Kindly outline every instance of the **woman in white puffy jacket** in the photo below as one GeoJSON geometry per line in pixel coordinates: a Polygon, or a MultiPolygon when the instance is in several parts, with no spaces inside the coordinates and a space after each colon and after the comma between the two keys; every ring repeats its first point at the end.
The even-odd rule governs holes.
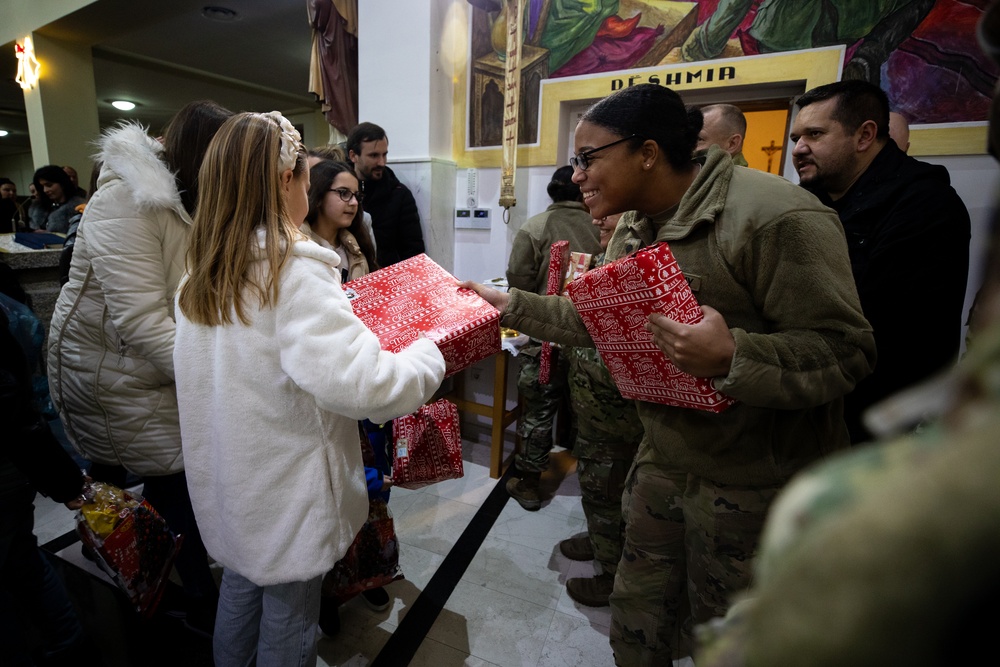
{"type": "Polygon", "coordinates": [[[71,442],[93,465],[89,474],[96,479],[121,484],[124,476],[112,473],[121,466],[143,479],[143,494],[167,521],[173,531],[185,535],[176,566],[184,584],[191,626],[210,631],[217,594],[187,492],[174,381],[173,354],[175,326],[173,297],[184,270],[184,261],[197,189],[197,171],[210,139],[231,113],[211,102],[193,102],[178,112],[167,127],[160,143],[137,124],[124,123],[107,131],[99,141],[98,160],[104,162],[97,189],[87,205],[79,227],[68,280],[62,290],[51,321],[48,366],[51,394],[71,442]]]}

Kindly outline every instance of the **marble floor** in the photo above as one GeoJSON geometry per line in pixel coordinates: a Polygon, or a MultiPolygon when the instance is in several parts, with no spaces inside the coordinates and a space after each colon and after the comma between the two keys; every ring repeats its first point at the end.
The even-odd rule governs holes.
{"type": "MultiPolygon", "coordinates": [[[[566,452],[555,452],[550,472],[542,480],[554,495],[538,512],[527,512],[504,495],[502,510],[428,631],[408,664],[447,667],[454,665],[503,666],[581,666],[614,664],[609,644],[610,611],[606,608],[588,608],[570,600],[563,585],[568,577],[593,575],[593,563],[573,562],[560,555],[558,541],[586,531],[573,458],[566,452]]],[[[400,544],[400,562],[405,578],[386,587],[394,600],[391,609],[373,613],[358,597],[341,608],[341,632],[335,638],[319,640],[319,665],[369,665],[379,656],[378,664],[407,664],[381,651],[496,485],[488,474],[489,441],[464,440],[465,477],[414,490],[393,489],[390,503],[400,544]]],[[[40,496],[36,504],[36,531],[41,545],[73,529],[72,513],[40,496]]],[[[79,544],[60,550],[59,555],[99,577],[105,576],[79,555],[79,544]]]]}

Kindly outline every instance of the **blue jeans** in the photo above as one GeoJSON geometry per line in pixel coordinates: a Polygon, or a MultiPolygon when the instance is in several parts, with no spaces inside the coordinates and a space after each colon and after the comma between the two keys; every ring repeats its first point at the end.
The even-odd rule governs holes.
{"type": "Polygon", "coordinates": [[[259,586],[227,567],[223,573],[213,644],[215,667],[248,667],[254,664],[255,657],[257,667],[314,667],[317,663],[317,626],[319,615],[322,576],[308,581],[268,586],[259,586]]]}

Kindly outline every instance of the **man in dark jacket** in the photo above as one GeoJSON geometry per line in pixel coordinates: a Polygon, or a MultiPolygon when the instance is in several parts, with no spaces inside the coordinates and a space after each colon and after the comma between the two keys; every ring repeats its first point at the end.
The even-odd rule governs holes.
{"type": "Polygon", "coordinates": [[[804,186],[837,212],[846,233],[854,277],[865,316],[873,327],[878,357],[874,372],[845,397],[845,416],[853,444],[872,439],[861,418],[863,411],[883,398],[922,381],[956,361],[961,341],[962,317],[969,266],[970,218],[965,206],[951,185],[947,169],[909,158],[889,137],[889,102],[883,90],[864,81],[842,81],[808,90],[796,103],[800,109],[791,130],[793,163],[804,186]]]}
{"type": "Polygon", "coordinates": [[[354,165],[356,175],[361,183],[364,194],[363,208],[371,215],[377,250],[377,263],[381,268],[424,252],[425,248],[419,216],[413,195],[386,165],[388,141],[384,130],[376,124],[364,122],[352,129],[346,143],[349,158],[354,165]]]}

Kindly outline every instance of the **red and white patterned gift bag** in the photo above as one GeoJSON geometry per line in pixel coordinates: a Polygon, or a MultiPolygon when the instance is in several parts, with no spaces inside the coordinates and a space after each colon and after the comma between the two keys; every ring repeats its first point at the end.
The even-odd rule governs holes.
{"type": "Polygon", "coordinates": [[[407,489],[415,489],[449,479],[461,478],[464,474],[458,407],[444,398],[423,406],[415,413],[393,420],[394,448],[392,468],[393,485],[407,489]]]}
{"type": "Polygon", "coordinates": [[[709,378],[697,378],[678,369],[654,343],[651,334],[643,328],[649,314],[656,312],[683,323],[696,323],[703,318],[702,312],[681,270],[666,243],[659,243],[586,273],[568,286],[569,295],[574,304],[623,397],[720,413],[736,400],[715,390],[709,378]]]}

